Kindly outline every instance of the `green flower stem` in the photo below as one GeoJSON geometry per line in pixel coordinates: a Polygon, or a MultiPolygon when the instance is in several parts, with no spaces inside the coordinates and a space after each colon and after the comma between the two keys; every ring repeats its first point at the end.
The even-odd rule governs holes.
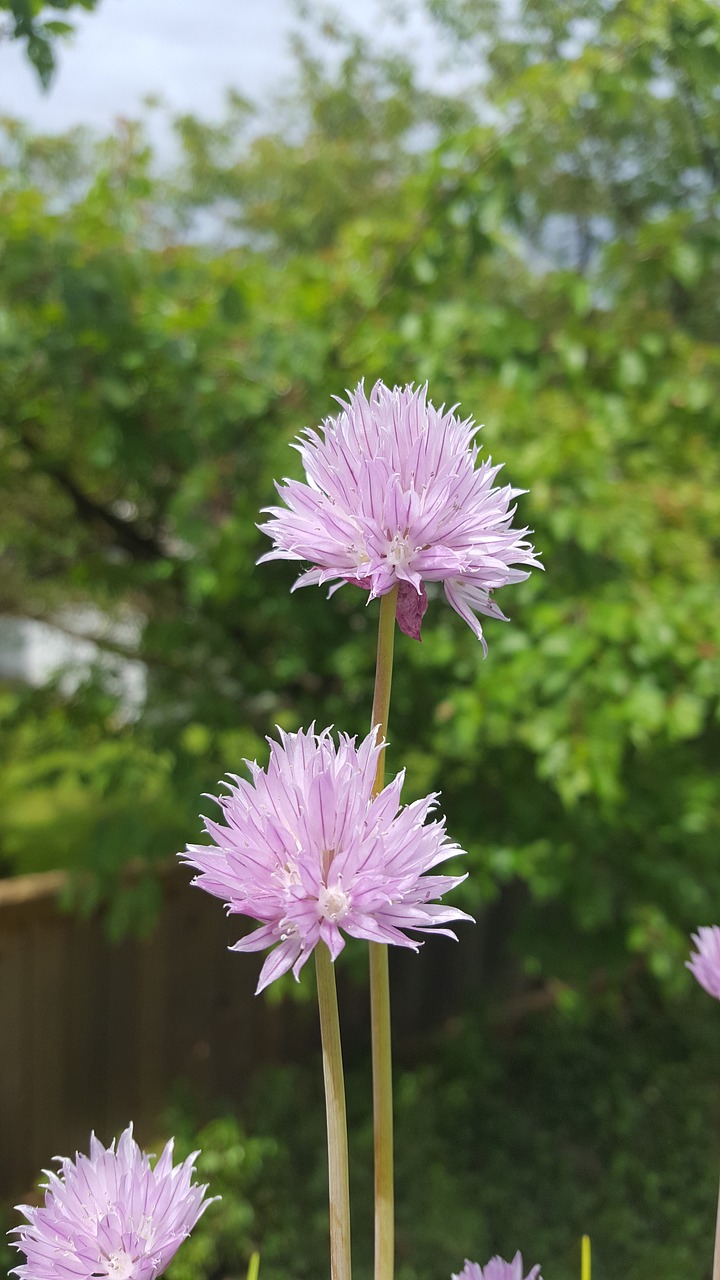
{"type": "MultiPolygon", "coordinates": [[[[397,585],[392,591],[381,597],[378,636],[375,683],[372,714],[372,727],[379,726],[379,738],[385,738],[387,734],[392,677],[396,610],[398,590],[397,585]]],[[[374,794],[378,794],[384,786],[385,763],[383,751],[380,757],[374,787],[374,794]]]]}
{"type": "Polygon", "coordinates": [[[712,1274],[713,1280],[720,1280],[720,1195],[719,1193],[714,1249],[713,1270],[712,1274]]]}
{"type": "MultiPolygon", "coordinates": [[[[385,944],[369,943],[373,1081],[375,1176],[375,1280],[392,1280],[394,1269],[394,1204],[392,1066],[388,951],[385,944]]],[[[391,592],[381,597],[372,726],[379,726],[379,738],[386,738],[387,732],[392,674],[396,606],[398,590],[396,586],[391,592]]],[[[384,787],[385,763],[383,751],[379,759],[373,792],[376,796],[384,787]]]]}
{"type": "Polygon", "coordinates": [[[375,1280],[392,1280],[394,1269],[394,1205],[392,1069],[388,948],[384,944],[370,942],[370,962],[374,1132],[375,1174],[375,1280]]]}
{"type": "Polygon", "coordinates": [[[315,947],[315,956],[325,1090],[328,1151],[331,1280],[351,1280],[351,1252],[348,1149],[346,1107],[337,994],[334,968],[327,946],[321,942],[315,947]]]}

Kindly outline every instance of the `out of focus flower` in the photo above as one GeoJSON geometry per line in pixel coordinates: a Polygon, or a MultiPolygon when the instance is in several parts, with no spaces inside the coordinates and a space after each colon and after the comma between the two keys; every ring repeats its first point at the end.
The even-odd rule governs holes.
{"type": "Polygon", "coordinates": [[[523,1261],[519,1251],[511,1262],[506,1262],[498,1256],[494,1257],[482,1268],[476,1263],[466,1260],[462,1272],[457,1275],[453,1275],[452,1280],[536,1280],[540,1272],[540,1265],[535,1265],[524,1279],[523,1274],[523,1261]]]}
{"type": "Polygon", "coordinates": [[[686,962],[687,966],[693,974],[698,982],[708,993],[720,1000],[720,927],[716,926],[698,928],[698,933],[690,935],[697,948],[697,952],[691,953],[690,961],[686,962]]]}
{"type": "Polygon", "coordinates": [[[107,1150],[92,1134],[89,1157],[77,1154],[75,1160],[59,1159],[60,1174],[49,1172],[43,1207],[18,1206],[29,1222],[14,1230],[20,1238],[13,1245],[26,1255],[26,1262],[13,1270],[23,1280],[154,1280],[163,1273],[211,1200],[203,1200],[206,1187],[192,1183],[194,1154],[177,1166],[172,1165],[173,1142],[169,1142],[153,1168],[136,1143],[130,1125],[122,1134],[116,1148],[114,1141],[107,1150]]]}
{"type": "Polygon", "coordinates": [[[531,544],[524,539],[529,530],[512,528],[513,500],[524,490],[493,486],[500,468],[489,459],[477,466],[478,448],[473,441],[480,427],[426,401],[426,388],[388,388],[378,381],[367,398],[361,382],[337,417],[324,420],[323,435],[308,429],[298,444],[308,482],[287,481],[277,489],[285,506],[265,509],[271,518],[259,527],[273,540],[274,548],[260,559],[302,559],[312,566],[297,579],[293,587],[333,582],[332,591],[347,581],[368,589],[371,598],[386,594],[398,583],[397,621],[402,630],[418,639],[427,600],[424,583],[442,581],[448,602],[470,626],[487,651],[478,614],[507,620],[492,598],[493,590],[529,577],[527,570],[511,566],[540,567],[531,544]]]}
{"type": "Polygon", "coordinates": [[[373,799],[372,792],[381,747],[375,730],[356,747],[355,739],[340,733],[337,747],[328,728],[317,735],[313,728],[293,734],[280,733],[280,743],[272,742],[267,770],[246,761],[251,781],[231,776],[227,794],[218,798],[226,825],[205,818],[205,830],[216,846],[189,846],[183,860],[201,872],[193,882],[226,902],[230,914],[241,913],[261,922],[261,926],[235,944],[232,950],[253,951],[274,947],[262,967],[258,991],[292,968],[296,978],[315,946],[323,940],[335,960],[345,944],[343,934],[417,949],[418,943],[402,932],[407,929],[455,934],[438,926],[471,916],[433,901],[466,877],[422,874],[461,850],[447,838],[443,819],[425,822],[437,796],[432,795],[400,808],[402,772],[373,799]]]}

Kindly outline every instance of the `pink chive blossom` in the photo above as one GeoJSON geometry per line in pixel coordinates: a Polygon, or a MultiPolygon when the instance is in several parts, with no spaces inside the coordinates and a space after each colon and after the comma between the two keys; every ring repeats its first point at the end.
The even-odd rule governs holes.
{"type": "MultiPolygon", "coordinates": [[[[523,1280],[524,1269],[521,1255],[518,1251],[511,1262],[506,1262],[498,1256],[493,1258],[482,1268],[476,1263],[466,1260],[462,1272],[457,1275],[453,1275],[452,1280],[523,1280]]],[[[524,1280],[543,1280],[540,1276],[540,1265],[535,1265],[524,1280]]]]}
{"type": "Polygon", "coordinates": [[[720,1000],[720,927],[716,926],[698,928],[698,933],[691,935],[692,940],[697,948],[697,952],[692,952],[690,960],[686,964],[700,985],[713,997],[720,1000]]]}
{"type": "Polygon", "coordinates": [[[44,1206],[17,1206],[29,1221],[14,1230],[20,1236],[13,1246],[25,1254],[27,1261],[13,1270],[21,1280],[155,1280],[163,1273],[211,1200],[203,1200],[207,1187],[192,1183],[194,1154],[176,1166],[172,1165],[173,1144],[170,1140],[153,1168],[132,1137],[132,1124],[106,1150],[93,1133],[88,1156],[76,1154],[75,1161],[59,1157],[60,1174],[48,1171],[44,1206]]]}
{"type": "Polygon", "coordinates": [[[417,949],[419,944],[403,932],[407,929],[456,935],[441,926],[452,920],[472,919],[462,911],[432,902],[466,877],[422,874],[461,851],[446,835],[443,819],[424,821],[435,806],[435,794],[401,808],[402,772],[373,799],[372,792],[382,746],[375,730],[357,746],[355,739],[341,733],[336,744],[328,728],[317,734],[312,728],[289,734],[279,730],[280,742],[271,741],[267,770],[246,760],[250,781],[232,775],[227,794],[218,798],[225,825],[205,818],[205,829],[215,846],[191,845],[181,858],[201,873],[192,882],[226,902],[229,914],[244,914],[259,922],[261,926],[233,945],[233,950],[250,952],[274,947],[261,969],[258,992],[291,968],[296,978],[318,942],[325,942],[334,961],[346,943],[342,934],[417,949]]]}
{"type": "Polygon", "coordinates": [[[362,382],[342,405],[339,415],[325,419],[321,432],[307,429],[296,443],[305,468],[306,482],[287,480],[276,488],[284,504],[263,509],[271,518],[258,527],[272,539],[274,547],[258,561],[277,559],[304,560],[312,566],[298,577],[293,588],[332,582],[331,593],[347,581],[367,589],[371,600],[398,586],[397,623],[405,633],[418,639],[427,602],[425,583],[443,582],[446,598],[488,651],[478,613],[507,621],[491,594],[496,589],[528,578],[528,570],[512,566],[541,567],[523,529],[513,529],[514,499],[525,490],[493,485],[501,468],[488,459],[477,466],[478,448],[474,442],[479,426],[427,401],[427,387],[388,388],[379,380],[367,398],[362,382]]]}

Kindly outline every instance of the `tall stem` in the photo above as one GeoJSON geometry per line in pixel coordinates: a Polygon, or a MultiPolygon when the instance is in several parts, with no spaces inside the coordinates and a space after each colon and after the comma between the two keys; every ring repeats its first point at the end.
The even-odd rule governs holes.
{"type": "Polygon", "coordinates": [[[349,1197],[349,1171],[346,1107],[337,995],[334,967],[327,946],[320,941],[315,949],[315,956],[325,1089],[328,1153],[331,1280],[351,1280],[350,1208],[349,1197]]]}
{"type": "MultiPolygon", "coordinates": [[[[372,1046],[375,1174],[375,1280],[392,1280],[394,1268],[393,1106],[389,974],[387,945],[370,942],[370,979],[372,1046]]],[[[392,675],[396,607],[398,588],[381,597],[372,724],[378,727],[378,736],[385,739],[387,732],[392,675]]],[[[377,795],[384,787],[385,763],[384,749],[379,758],[373,793],[377,795]]]]}

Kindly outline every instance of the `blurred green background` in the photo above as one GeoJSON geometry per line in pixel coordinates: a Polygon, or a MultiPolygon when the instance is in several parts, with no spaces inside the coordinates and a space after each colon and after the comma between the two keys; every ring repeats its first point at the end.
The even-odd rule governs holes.
{"type": "MultiPolygon", "coordinates": [[[[265,733],[318,721],[365,733],[372,695],[375,614],[359,591],[289,593],[295,565],[254,566],[265,545],[255,526],[276,478],[300,473],[290,439],[334,411],[332,396],[365,381],[428,382],[430,396],[484,422],[481,441],[513,484],[547,571],[498,597],[512,623],[488,622],[489,658],[450,609],[431,599],[421,646],[399,636],[391,724],[391,767],[408,766],[407,798],[439,788],[451,835],[467,848],[469,877],[455,901],[491,923],[489,975],[468,984],[464,1007],[402,1050],[398,1073],[399,1280],[428,1280],[499,1249],[543,1262],[549,1280],[576,1277],[579,1233],[592,1230],[599,1280],[709,1276],[720,1135],[719,1013],[684,972],[690,930],[718,920],[720,796],[718,545],[720,534],[720,8],[707,0],[526,0],[520,17],[488,0],[437,0],[428,4],[449,57],[476,88],[443,94],[418,87],[410,64],[326,23],[332,58],[298,44],[296,80],[269,130],[240,96],[229,96],[225,123],[174,119],[178,163],[158,165],[142,123],[121,122],[113,136],[34,137],[19,120],[4,119],[0,140],[0,540],[6,647],[24,619],[95,639],[98,659],[34,686],[9,675],[0,684],[0,862],[5,876],[67,867],[75,910],[104,905],[111,934],[152,928],[160,906],[155,869],[198,833],[199,797],[246,756],[265,758],[265,733]],[[128,886],[122,872],[139,859],[142,873],[128,886]]],[[[175,1280],[240,1276],[253,1246],[261,1250],[266,1280],[323,1273],[325,1201],[317,1064],[264,1076],[244,1117],[198,1115],[187,1096],[166,1117],[224,1195],[169,1272],[175,1280]]],[[[358,1275],[369,1275],[367,1062],[351,1049],[351,1109],[357,1136],[358,1275]]]]}

